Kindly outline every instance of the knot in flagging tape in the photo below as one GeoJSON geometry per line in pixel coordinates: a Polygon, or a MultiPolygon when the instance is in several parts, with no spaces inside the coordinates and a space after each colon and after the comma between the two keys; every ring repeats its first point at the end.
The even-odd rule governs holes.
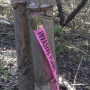
{"type": "Polygon", "coordinates": [[[33,30],[36,30],[40,29],[43,25],[43,21],[40,17],[33,14],[31,19],[30,20],[30,25],[33,30]]]}

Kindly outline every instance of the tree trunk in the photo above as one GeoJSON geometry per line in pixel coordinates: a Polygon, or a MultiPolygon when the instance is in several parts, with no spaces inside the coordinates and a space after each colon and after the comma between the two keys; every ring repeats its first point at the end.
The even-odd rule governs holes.
{"type": "Polygon", "coordinates": [[[26,8],[26,4],[19,4],[17,9],[14,10],[14,14],[15,26],[15,33],[16,43],[17,53],[18,69],[18,80],[19,78],[18,82],[19,90],[35,90],[34,87],[35,89],[34,82],[34,68],[33,64],[32,53],[30,49],[31,47],[30,35],[27,21],[26,8]]]}
{"type": "MultiPolygon", "coordinates": [[[[53,19],[53,15],[52,8],[42,9],[41,11],[41,9],[37,11],[33,9],[32,11],[30,8],[27,9],[29,3],[34,3],[33,1],[34,0],[28,0],[27,2],[23,0],[12,0],[12,4],[14,9],[14,13],[15,27],[15,35],[16,39],[17,55],[18,67],[18,71],[19,81],[18,79],[19,86],[19,90],[53,90],[53,87],[55,83],[52,83],[51,80],[53,79],[53,75],[49,64],[48,61],[47,61],[43,51],[42,50],[35,36],[34,31],[30,26],[30,21],[32,17],[32,13],[33,14],[40,17],[43,21],[43,25],[46,31],[47,35],[51,50],[55,60],[55,64],[56,63],[55,54],[54,34],[53,19]]],[[[49,1],[43,0],[45,1],[40,0],[36,0],[36,2],[35,3],[40,5],[48,5],[48,7],[54,5],[54,1],[52,0],[47,0],[49,1]]]]}

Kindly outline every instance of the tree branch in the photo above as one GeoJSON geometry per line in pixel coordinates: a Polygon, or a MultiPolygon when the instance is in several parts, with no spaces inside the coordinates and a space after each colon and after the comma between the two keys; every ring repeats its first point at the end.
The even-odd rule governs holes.
{"type": "Polygon", "coordinates": [[[59,19],[60,17],[60,22],[59,22],[62,27],[63,24],[65,19],[62,8],[61,2],[58,0],[56,0],[58,9],[59,14],[58,15],[59,19]]]}
{"type": "Polygon", "coordinates": [[[81,2],[72,13],[68,16],[66,20],[65,20],[62,8],[62,6],[59,0],[56,0],[59,14],[60,22],[59,22],[62,27],[63,25],[63,27],[67,25],[77,14],[84,6],[88,0],[82,0],[81,2]]]}
{"type": "Polygon", "coordinates": [[[81,2],[77,7],[67,18],[64,24],[62,25],[65,26],[76,16],[76,15],[84,6],[88,0],[82,0],[81,2]]]}

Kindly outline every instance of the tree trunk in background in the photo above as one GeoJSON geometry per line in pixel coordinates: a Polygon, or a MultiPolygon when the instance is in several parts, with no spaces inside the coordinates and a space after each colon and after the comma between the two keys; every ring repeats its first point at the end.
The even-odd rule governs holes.
{"type": "MultiPolygon", "coordinates": [[[[32,11],[29,9],[27,9],[28,4],[30,3],[34,3],[33,0],[29,0],[26,2],[23,1],[25,0],[12,0],[12,4],[14,9],[14,13],[15,27],[15,33],[16,41],[17,53],[18,67],[18,71],[19,81],[18,79],[19,86],[19,90],[53,90],[53,87],[54,83],[51,83],[52,78],[53,80],[53,75],[51,69],[41,48],[35,36],[33,29],[32,30],[30,26],[30,22],[32,15],[33,14],[39,16],[40,16],[43,21],[43,24],[47,34],[48,38],[48,39],[52,53],[54,57],[55,58],[55,51],[54,35],[53,18],[53,12],[52,8],[47,9],[47,11],[37,11],[39,12],[32,11]]],[[[50,5],[54,5],[54,1],[52,0],[47,0],[49,1],[43,0],[36,0],[35,3],[40,3],[40,5],[46,4],[50,6],[50,5]]],[[[56,58],[55,60],[55,64],[56,62],[56,58]]]]}

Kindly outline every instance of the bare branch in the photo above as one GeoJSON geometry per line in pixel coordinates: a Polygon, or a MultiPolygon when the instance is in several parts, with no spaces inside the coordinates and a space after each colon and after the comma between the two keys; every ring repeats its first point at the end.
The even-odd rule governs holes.
{"type": "Polygon", "coordinates": [[[77,7],[67,18],[64,24],[62,25],[65,26],[76,16],[76,15],[84,6],[88,0],[82,0],[81,2],[77,7]]]}
{"type": "Polygon", "coordinates": [[[63,24],[65,19],[62,8],[61,2],[58,0],[56,0],[58,9],[59,14],[58,15],[60,19],[60,22],[59,22],[62,27],[63,24]]]}
{"type": "Polygon", "coordinates": [[[58,0],[56,0],[59,14],[58,17],[59,15],[60,20],[59,24],[64,27],[65,26],[73,19],[76,15],[84,6],[88,0],[82,0],[81,2],[72,13],[68,16],[66,20],[65,19],[62,8],[61,2],[58,0]]]}

